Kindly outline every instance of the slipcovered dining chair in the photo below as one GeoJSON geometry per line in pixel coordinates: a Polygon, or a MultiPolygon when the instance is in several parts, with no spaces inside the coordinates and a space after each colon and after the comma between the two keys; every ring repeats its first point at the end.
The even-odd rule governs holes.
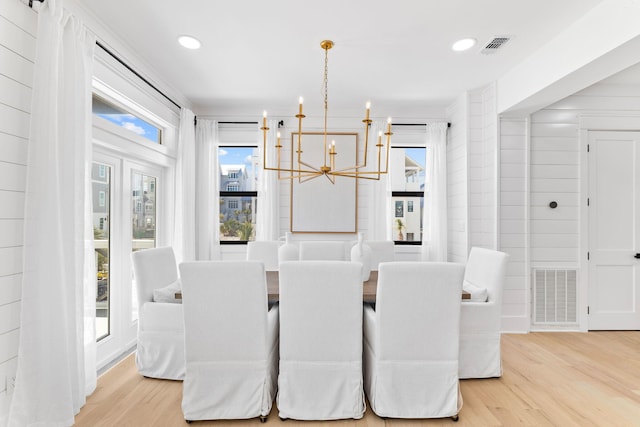
{"type": "Polygon", "coordinates": [[[385,262],[390,262],[395,260],[395,246],[393,241],[389,240],[376,240],[374,241],[370,240],[365,242],[372,250],[371,266],[371,270],[377,271],[380,263],[385,262]]]}
{"type": "Polygon", "coordinates": [[[508,258],[508,254],[501,252],[477,247],[473,247],[470,252],[465,269],[463,288],[471,293],[471,301],[463,301],[461,311],[460,356],[459,373],[460,379],[498,377],[502,376],[501,353],[501,321],[503,288],[508,258]]]}
{"type": "Polygon", "coordinates": [[[362,293],[361,264],[344,261],[293,261],[280,264],[280,371],[278,379],[277,405],[281,419],[324,420],[351,418],[361,419],[365,410],[362,371],[362,293]]]}
{"type": "Polygon", "coordinates": [[[299,260],[327,260],[344,261],[348,259],[346,252],[347,247],[343,241],[301,241],[299,244],[299,260]]]}
{"type": "Polygon", "coordinates": [[[277,271],[279,266],[278,254],[280,245],[278,241],[249,241],[247,244],[247,260],[252,261],[263,261],[266,271],[277,271]]]}
{"type": "Polygon", "coordinates": [[[198,261],[179,264],[183,285],[183,297],[185,336],[186,373],[183,386],[182,410],[186,421],[213,419],[244,419],[258,417],[264,422],[271,409],[276,390],[278,351],[278,306],[274,305],[268,310],[265,271],[262,263],[257,261],[198,261]]]}
{"type": "Polygon", "coordinates": [[[463,265],[451,263],[394,262],[380,264],[375,308],[365,304],[364,317],[364,332],[365,388],[372,410],[380,416],[398,418],[432,418],[451,417],[456,420],[462,404],[462,398],[459,391],[458,368],[459,330],[463,265]]]}
{"type": "Polygon", "coordinates": [[[183,308],[181,304],[165,302],[154,302],[154,290],[179,288],[178,269],[173,249],[169,247],[160,247],[133,252],[131,256],[137,293],[138,309],[138,321],[136,363],[137,368],[140,374],[147,377],[176,380],[182,380],[185,374],[184,341],[183,308]]]}

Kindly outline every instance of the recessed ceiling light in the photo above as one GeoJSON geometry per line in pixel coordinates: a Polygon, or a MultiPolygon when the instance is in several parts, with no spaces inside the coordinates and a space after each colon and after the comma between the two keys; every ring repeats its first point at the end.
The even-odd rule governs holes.
{"type": "Polygon", "coordinates": [[[472,38],[465,38],[455,42],[452,46],[453,51],[464,51],[469,49],[475,45],[476,43],[476,39],[472,38]]]}
{"type": "Polygon", "coordinates": [[[185,35],[183,35],[178,37],[178,42],[184,47],[188,49],[199,49],[201,46],[201,42],[197,39],[191,36],[185,35]]]}

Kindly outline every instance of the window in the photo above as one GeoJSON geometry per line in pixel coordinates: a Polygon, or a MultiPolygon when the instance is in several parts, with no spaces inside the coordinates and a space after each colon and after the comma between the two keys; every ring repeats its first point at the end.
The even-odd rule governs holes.
{"type": "Polygon", "coordinates": [[[397,146],[391,148],[390,161],[390,167],[392,194],[392,204],[394,211],[392,227],[392,235],[396,244],[421,244],[423,224],[422,223],[423,217],[422,213],[423,207],[425,180],[424,166],[425,164],[426,148],[413,146],[403,147],[397,146]]]}
{"type": "Polygon", "coordinates": [[[95,95],[92,100],[92,110],[94,115],[100,117],[148,140],[157,144],[162,144],[162,133],[160,128],[121,108],[114,105],[95,95]]]}
{"type": "Polygon", "coordinates": [[[108,219],[111,214],[111,209],[108,195],[111,191],[111,167],[103,164],[94,163],[92,167],[93,171],[92,175],[93,203],[94,207],[93,218],[94,245],[96,264],[96,337],[99,341],[110,335],[111,324],[110,317],[111,311],[109,267],[110,263],[110,228],[108,219]],[[96,175],[100,179],[95,179],[96,175]]]}
{"type": "Polygon", "coordinates": [[[220,189],[220,209],[219,216],[220,240],[222,244],[232,244],[237,243],[242,244],[255,239],[255,235],[257,204],[257,186],[258,172],[260,164],[257,146],[220,146],[219,151],[220,189]]]}

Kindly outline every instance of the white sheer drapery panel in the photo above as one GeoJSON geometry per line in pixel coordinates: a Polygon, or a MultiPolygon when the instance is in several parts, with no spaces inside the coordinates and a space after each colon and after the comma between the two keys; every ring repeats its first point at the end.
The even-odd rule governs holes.
{"type": "Polygon", "coordinates": [[[425,187],[424,200],[422,249],[421,257],[423,261],[437,261],[442,262],[447,261],[447,218],[446,145],[448,124],[444,122],[427,124],[426,140],[425,187]]]}
{"type": "Polygon", "coordinates": [[[95,293],[96,282],[91,208],[91,81],[95,38],[78,19],[64,9],[61,1],[49,0],[43,4],[39,12],[34,71],[25,199],[24,252],[20,338],[16,385],[9,413],[8,426],[70,426],[86,399],[96,386],[95,293]]]}
{"type": "Polygon", "coordinates": [[[274,171],[266,171],[263,169],[265,154],[268,167],[276,167],[277,163],[277,150],[275,147],[277,139],[277,120],[270,120],[267,124],[268,129],[267,136],[266,152],[264,149],[264,141],[259,141],[259,157],[262,162],[259,175],[257,213],[256,221],[257,225],[256,240],[278,240],[279,236],[279,207],[280,203],[279,196],[279,191],[278,172],[274,171]]]}
{"type": "Polygon", "coordinates": [[[196,230],[197,250],[196,256],[198,260],[216,260],[221,258],[220,251],[219,222],[219,184],[220,176],[218,160],[218,131],[217,120],[198,119],[195,130],[196,140],[196,195],[196,214],[197,226],[196,230]]]}
{"type": "MultiPolygon", "coordinates": [[[[389,207],[390,197],[391,196],[389,174],[380,175],[380,180],[367,180],[370,184],[369,202],[371,207],[369,213],[367,240],[391,240],[391,211],[389,207]]],[[[367,164],[367,170],[377,170],[377,150],[375,146],[377,142],[378,132],[383,131],[385,127],[384,122],[378,121],[373,121],[369,133],[370,137],[367,164]]],[[[384,170],[387,160],[385,151],[382,155],[382,159],[381,169],[384,170]]],[[[386,142],[383,138],[383,142],[386,150],[386,142]]]]}
{"type": "Polygon", "coordinates": [[[181,111],[179,136],[176,155],[175,184],[175,200],[174,231],[173,246],[178,262],[195,260],[196,245],[195,241],[196,237],[196,217],[195,176],[196,170],[194,113],[190,110],[183,107],[181,111]]]}

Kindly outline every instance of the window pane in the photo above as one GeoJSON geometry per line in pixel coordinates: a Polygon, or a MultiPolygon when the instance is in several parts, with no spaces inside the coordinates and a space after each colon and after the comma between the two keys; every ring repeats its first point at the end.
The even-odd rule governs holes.
{"type": "Polygon", "coordinates": [[[110,242],[110,215],[111,167],[94,163],[92,169],[93,224],[96,265],[96,337],[98,341],[110,335],[110,280],[109,276],[110,266],[109,256],[110,242]]]}
{"type": "Polygon", "coordinates": [[[156,231],[156,178],[137,172],[133,172],[131,185],[132,191],[132,247],[133,251],[155,247],[156,231]]]}
{"type": "Polygon", "coordinates": [[[257,181],[260,164],[257,147],[239,147],[225,146],[219,148],[220,191],[257,191],[257,181]]]}
{"type": "Polygon", "coordinates": [[[392,147],[390,157],[391,181],[392,191],[424,191],[425,177],[425,162],[426,148],[422,147],[408,148],[392,147]]]}
{"type": "Polygon", "coordinates": [[[139,135],[157,144],[161,144],[161,129],[142,119],[130,113],[119,107],[113,105],[98,97],[93,96],[92,108],[93,114],[139,135]]]}
{"type": "Polygon", "coordinates": [[[415,196],[394,196],[392,199],[392,204],[395,208],[395,213],[393,218],[392,231],[393,239],[397,241],[421,241],[422,235],[422,221],[423,197],[415,196]],[[406,206],[412,206],[411,210],[406,206]]]}
{"type": "Polygon", "coordinates": [[[257,202],[257,197],[247,196],[243,197],[220,197],[220,241],[250,241],[255,240],[255,226],[257,202]]]}
{"type": "MultiPolygon", "coordinates": [[[[156,247],[156,208],[157,204],[156,195],[157,183],[155,177],[142,174],[138,172],[132,172],[131,185],[132,197],[131,201],[132,211],[131,215],[132,229],[132,252],[143,249],[152,248],[156,247]]],[[[138,319],[137,289],[132,279],[132,322],[138,319]]]]}

